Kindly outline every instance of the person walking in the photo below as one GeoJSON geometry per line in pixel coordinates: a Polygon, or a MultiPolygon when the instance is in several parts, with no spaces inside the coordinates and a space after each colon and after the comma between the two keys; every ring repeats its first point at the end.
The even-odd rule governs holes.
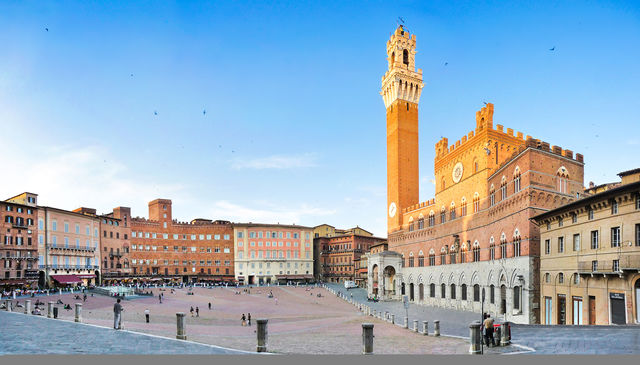
{"type": "Polygon", "coordinates": [[[241,320],[241,324],[242,326],[246,326],[246,319],[245,314],[242,314],[241,320]]]}
{"type": "Polygon", "coordinates": [[[209,302],[208,305],[209,310],[211,310],[212,306],[211,302],[209,302]]]}
{"type": "Polygon", "coordinates": [[[146,320],[146,323],[149,323],[150,317],[150,312],[148,308],[144,310],[144,312],[146,320]]]}
{"type": "Polygon", "coordinates": [[[199,308],[197,305],[195,309],[196,315],[196,317],[199,317],[199,308]]]}
{"type": "Polygon", "coordinates": [[[485,317],[486,317],[484,321],[483,320],[483,325],[485,333],[485,342],[488,347],[492,346],[494,342],[493,334],[494,330],[494,322],[493,318],[491,318],[490,314],[486,314],[485,317]]]}
{"type": "Polygon", "coordinates": [[[278,298],[275,298],[275,305],[279,304],[278,303],[278,298]]]}
{"type": "Polygon", "coordinates": [[[114,329],[119,330],[121,327],[121,314],[123,310],[123,308],[121,304],[120,305],[121,299],[118,298],[116,303],[114,305],[114,329]]]}
{"type": "Polygon", "coordinates": [[[83,295],[83,302],[86,302],[87,296],[85,292],[83,295]]]}
{"type": "Polygon", "coordinates": [[[251,326],[251,315],[249,312],[247,317],[248,321],[248,326],[251,326]]]}
{"type": "Polygon", "coordinates": [[[193,316],[194,310],[193,306],[191,306],[190,311],[192,318],[193,316]]]}
{"type": "Polygon", "coordinates": [[[160,293],[158,297],[159,299],[159,303],[162,304],[162,296],[160,293]]]}

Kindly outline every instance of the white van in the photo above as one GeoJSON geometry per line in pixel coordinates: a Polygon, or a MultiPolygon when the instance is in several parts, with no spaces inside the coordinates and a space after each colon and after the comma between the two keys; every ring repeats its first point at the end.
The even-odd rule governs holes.
{"type": "Polygon", "coordinates": [[[356,288],[358,287],[355,281],[345,281],[344,284],[344,286],[347,290],[352,288],[356,288]]]}

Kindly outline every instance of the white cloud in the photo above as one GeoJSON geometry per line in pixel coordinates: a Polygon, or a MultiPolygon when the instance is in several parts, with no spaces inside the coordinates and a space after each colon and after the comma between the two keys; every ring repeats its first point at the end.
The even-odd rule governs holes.
{"type": "Polygon", "coordinates": [[[304,154],[302,155],[294,155],[290,156],[282,155],[275,155],[249,160],[238,160],[231,165],[235,169],[288,169],[308,167],[312,167],[316,166],[315,159],[312,154],[304,154]]]}
{"type": "Polygon", "coordinates": [[[217,201],[209,211],[209,216],[216,217],[223,217],[235,222],[275,223],[286,224],[298,224],[302,225],[305,217],[310,218],[314,218],[320,216],[329,216],[335,214],[336,210],[330,210],[313,207],[307,204],[301,204],[300,206],[292,208],[286,208],[273,206],[261,207],[249,207],[243,206],[226,201],[217,201]]]}

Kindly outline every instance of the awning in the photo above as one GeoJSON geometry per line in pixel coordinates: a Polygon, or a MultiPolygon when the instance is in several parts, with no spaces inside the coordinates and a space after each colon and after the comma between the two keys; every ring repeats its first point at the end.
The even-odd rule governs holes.
{"type": "Polygon", "coordinates": [[[61,284],[69,284],[80,283],[83,281],[76,275],[51,275],[51,278],[61,284]]]}
{"type": "Polygon", "coordinates": [[[313,275],[309,274],[308,275],[304,274],[300,274],[296,275],[295,274],[291,275],[286,275],[282,274],[284,275],[275,275],[278,280],[280,279],[295,280],[309,279],[313,279],[313,275]]]}
{"type": "Polygon", "coordinates": [[[78,274],[74,276],[76,276],[81,279],[87,279],[94,278],[97,276],[94,274],[78,274]]]}

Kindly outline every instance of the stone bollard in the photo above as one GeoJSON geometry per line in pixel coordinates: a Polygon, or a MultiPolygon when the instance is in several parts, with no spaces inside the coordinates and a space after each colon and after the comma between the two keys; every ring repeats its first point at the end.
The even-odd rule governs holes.
{"type": "Polygon", "coordinates": [[[177,334],[176,338],[178,339],[185,340],[187,339],[185,327],[185,313],[181,312],[177,312],[179,313],[176,313],[177,321],[177,334]]]}
{"type": "Polygon", "coordinates": [[[257,319],[257,352],[267,352],[267,346],[268,334],[267,327],[268,319],[257,319]]]}
{"type": "Polygon", "coordinates": [[[374,309],[373,312],[373,316],[376,317],[377,317],[377,310],[374,309]]]}
{"type": "Polygon", "coordinates": [[[413,323],[414,326],[413,331],[417,333],[419,332],[419,322],[418,320],[414,320],[413,323]]]}
{"type": "Polygon", "coordinates": [[[385,311],[384,314],[384,319],[385,321],[388,320],[389,316],[389,312],[387,311],[385,311]]]}
{"type": "Polygon", "coordinates": [[[506,346],[510,344],[511,343],[510,328],[509,322],[505,322],[501,324],[501,337],[500,346],[506,346]]]}
{"type": "Polygon", "coordinates": [[[81,322],[82,320],[81,314],[82,310],[82,304],[80,303],[75,303],[75,317],[74,321],[77,322],[81,322]]]}
{"type": "Polygon", "coordinates": [[[428,336],[428,321],[423,321],[423,334],[424,336],[428,336]]]}
{"type": "Polygon", "coordinates": [[[440,322],[439,320],[435,320],[434,323],[434,336],[440,336],[440,322]]]}
{"type": "Polygon", "coordinates": [[[53,318],[53,312],[54,302],[50,301],[49,303],[48,301],[47,316],[49,318],[53,318]]]}
{"type": "Polygon", "coordinates": [[[363,347],[363,354],[372,354],[373,352],[373,339],[374,337],[373,332],[374,324],[370,323],[363,323],[362,325],[363,347]]]}
{"type": "Polygon", "coordinates": [[[469,324],[470,332],[470,343],[469,354],[481,354],[481,342],[482,340],[480,326],[481,328],[481,324],[478,320],[469,324]]]}
{"type": "Polygon", "coordinates": [[[25,314],[30,314],[31,312],[31,300],[25,300],[25,314]]]}
{"type": "Polygon", "coordinates": [[[5,308],[7,312],[12,312],[12,301],[10,300],[6,300],[5,303],[5,307],[7,308],[5,308]]]}
{"type": "Polygon", "coordinates": [[[391,314],[391,316],[390,323],[395,324],[395,314],[391,314]]]}
{"type": "Polygon", "coordinates": [[[404,319],[403,327],[407,329],[409,328],[409,321],[408,317],[405,316],[404,319]]]}

